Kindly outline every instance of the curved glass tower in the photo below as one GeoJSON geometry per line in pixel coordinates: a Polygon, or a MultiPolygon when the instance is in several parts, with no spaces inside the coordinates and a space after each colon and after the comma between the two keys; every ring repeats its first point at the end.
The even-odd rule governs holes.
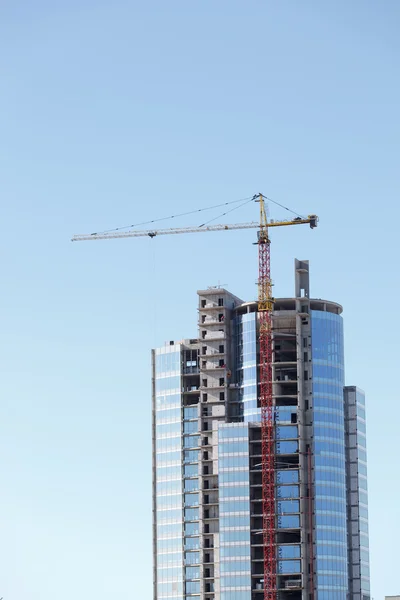
{"type": "MultiPolygon", "coordinates": [[[[259,386],[258,314],[256,302],[245,302],[220,287],[199,291],[199,338],[170,343],[153,352],[153,503],[154,525],[154,600],[263,600],[264,587],[263,568],[262,467],[259,386]]],[[[307,261],[295,261],[295,297],[275,299],[273,318],[273,392],[275,427],[276,586],[281,600],[370,600],[369,578],[368,517],[364,395],[357,387],[345,387],[342,306],[333,302],[311,299],[309,292],[309,267],[307,261]]]]}
{"type": "Polygon", "coordinates": [[[314,486],[315,539],[317,584],[320,600],[346,600],[348,589],[348,558],[347,535],[345,442],[344,379],[343,321],[340,315],[324,311],[312,310],[311,315],[313,380],[314,486]]]}

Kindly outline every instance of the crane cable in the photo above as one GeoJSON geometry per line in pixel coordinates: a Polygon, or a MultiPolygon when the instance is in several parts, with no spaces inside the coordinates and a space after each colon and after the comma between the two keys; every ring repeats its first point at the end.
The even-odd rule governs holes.
{"type": "MultiPolygon", "coordinates": [[[[301,215],[295,211],[279,203],[280,202],[275,201],[268,197],[264,195],[263,196],[267,201],[271,202],[280,207],[292,213],[301,218],[304,218],[304,215],[301,215]]],[[[256,197],[258,196],[257,194],[256,197]]]]}
{"type": "Polygon", "coordinates": [[[255,199],[252,197],[248,199],[247,198],[245,202],[219,215],[200,225],[199,228],[203,227],[216,220],[223,216],[224,216],[242,207],[255,199]]]}
{"type": "MultiPolygon", "coordinates": [[[[171,219],[194,214],[233,204],[243,203],[235,207],[200,225],[199,228],[203,227],[216,220],[242,207],[258,198],[259,194],[252,195],[253,196],[219,204],[207,207],[181,213],[169,216],[138,223],[94,233],[90,235],[96,235],[115,232],[140,226],[147,225],[171,219]]],[[[266,200],[302,218],[304,217],[295,211],[264,195],[263,196],[266,200]]]]}
{"type": "Polygon", "coordinates": [[[151,220],[134,224],[98,232],[95,234],[101,234],[113,232],[145,225],[152,224],[158,222],[180,217],[189,215],[205,211],[210,210],[224,206],[245,201],[251,200],[253,199],[249,197],[233,201],[222,203],[216,205],[198,209],[178,214],[151,220]]]}
{"type": "MultiPolygon", "coordinates": [[[[225,216],[230,213],[242,207],[250,202],[255,201],[259,196],[259,194],[255,194],[255,195],[248,199],[244,199],[245,201],[244,203],[227,211],[208,221],[198,227],[203,227],[216,220],[223,216],[225,216]]],[[[263,196],[266,200],[273,203],[290,212],[301,218],[304,218],[300,214],[272,199],[264,195],[263,196]]]]}

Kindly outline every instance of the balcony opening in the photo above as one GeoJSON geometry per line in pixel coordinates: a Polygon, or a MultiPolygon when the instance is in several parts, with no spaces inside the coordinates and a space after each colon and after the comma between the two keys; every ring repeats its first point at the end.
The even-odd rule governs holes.
{"type": "Polygon", "coordinates": [[[220,307],[224,306],[224,300],[223,298],[219,298],[218,301],[218,306],[220,307]]]}

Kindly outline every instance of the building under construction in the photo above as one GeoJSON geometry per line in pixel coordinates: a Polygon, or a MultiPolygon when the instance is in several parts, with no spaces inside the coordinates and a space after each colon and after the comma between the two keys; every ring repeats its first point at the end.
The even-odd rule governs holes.
{"type": "Polygon", "coordinates": [[[153,458],[154,600],[370,600],[365,409],[363,392],[354,386],[345,388],[342,307],[334,302],[309,298],[309,262],[295,261],[295,297],[275,299],[268,326],[270,356],[261,361],[265,318],[260,302],[244,302],[221,287],[198,291],[198,338],[172,342],[153,351],[153,458]],[[267,395],[271,405],[262,404],[267,395]],[[271,373],[263,373],[266,364],[271,373]],[[272,389],[262,389],[268,382],[272,389]]]}

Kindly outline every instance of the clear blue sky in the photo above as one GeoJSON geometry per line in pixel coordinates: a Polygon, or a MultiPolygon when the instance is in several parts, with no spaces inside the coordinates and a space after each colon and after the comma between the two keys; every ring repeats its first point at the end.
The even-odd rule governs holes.
{"type": "MultiPolygon", "coordinates": [[[[0,392],[0,594],[7,600],[123,600],[152,598],[150,348],[167,340],[196,335],[196,290],[220,282],[246,300],[256,296],[257,263],[253,232],[71,244],[70,235],[111,228],[244,197],[260,191],[302,213],[317,212],[321,227],[313,232],[301,227],[274,231],[272,265],[276,296],[293,294],[293,257],[311,260],[312,294],[341,302],[345,308],[347,383],[361,386],[367,393],[372,580],[374,600],[399,592],[398,543],[400,532],[398,412],[399,284],[398,265],[400,97],[399,72],[400,2],[363,0],[203,1],[68,0],[5,0],[0,9],[0,179],[2,198],[0,392]]],[[[257,219],[256,205],[231,214],[232,221],[257,219]]],[[[172,223],[182,226],[201,223],[201,218],[184,218],[172,223]]],[[[273,209],[271,217],[286,217],[282,211],[273,209]]]]}

